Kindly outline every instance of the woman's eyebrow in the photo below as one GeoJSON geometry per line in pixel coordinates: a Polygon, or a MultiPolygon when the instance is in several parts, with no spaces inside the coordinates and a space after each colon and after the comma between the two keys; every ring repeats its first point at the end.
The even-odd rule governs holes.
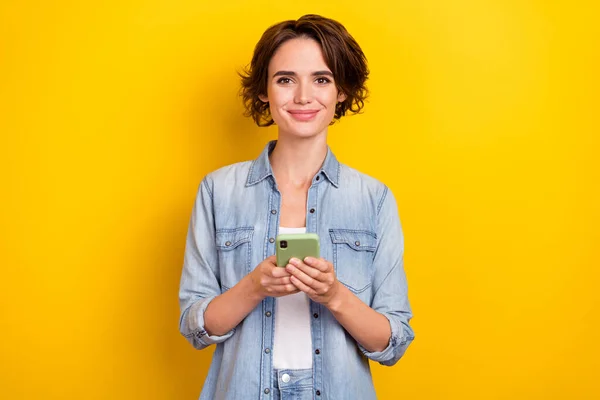
{"type": "Polygon", "coordinates": [[[272,77],[281,76],[295,76],[296,74],[295,72],[291,71],[278,71],[272,75],[274,76],[272,77]]]}
{"type": "Polygon", "coordinates": [[[324,71],[317,71],[312,73],[313,76],[328,76],[333,78],[333,74],[331,71],[327,70],[322,70],[324,71]]]}
{"type": "MultiPolygon", "coordinates": [[[[283,71],[278,71],[273,74],[273,77],[282,76],[297,76],[296,72],[292,71],[285,71],[281,70],[283,71]]],[[[333,77],[333,73],[331,71],[325,70],[321,70],[323,71],[316,71],[311,74],[313,76],[328,76],[333,77]]]]}

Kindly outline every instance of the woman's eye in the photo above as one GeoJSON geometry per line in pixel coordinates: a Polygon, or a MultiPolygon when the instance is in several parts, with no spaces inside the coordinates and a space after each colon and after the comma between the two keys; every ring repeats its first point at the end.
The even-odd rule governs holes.
{"type": "Polygon", "coordinates": [[[326,84],[330,82],[331,82],[328,78],[322,77],[318,78],[317,79],[317,83],[322,84],[326,84]]]}
{"type": "Polygon", "coordinates": [[[278,85],[279,84],[286,84],[291,83],[291,79],[289,78],[283,77],[277,80],[278,85]]]}

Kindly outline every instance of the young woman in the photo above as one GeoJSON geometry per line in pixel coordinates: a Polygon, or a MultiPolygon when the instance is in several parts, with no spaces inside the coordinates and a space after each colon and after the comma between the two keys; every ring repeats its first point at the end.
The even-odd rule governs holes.
{"type": "Polygon", "coordinates": [[[339,22],[315,15],[306,15],[295,21],[284,21],[269,28],[258,42],[250,65],[242,80],[242,95],[249,115],[261,126],[278,125],[278,140],[269,143],[256,160],[227,166],[207,175],[200,185],[188,233],[180,290],[180,332],[199,350],[216,343],[213,359],[200,399],[376,399],[368,359],[391,366],[399,360],[415,336],[408,322],[412,318],[403,266],[403,235],[394,197],[385,185],[337,161],[327,144],[328,125],[348,112],[358,112],[364,103],[368,73],[365,56],[357,43],[339,22]],[[322,258],[292,259],[285,268],[275,266],[275,235],[285,233],[310,232],[319,234],[322,258]]]}

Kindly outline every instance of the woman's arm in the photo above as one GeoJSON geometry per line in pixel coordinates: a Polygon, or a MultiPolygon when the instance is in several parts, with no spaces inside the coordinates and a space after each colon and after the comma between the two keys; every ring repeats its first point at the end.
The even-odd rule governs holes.
{"type": "Polygon", "coordinates": [[[208,335],[205,327],[204,314],[207,307],[221,292],[218,277],[218,258],[215,241],[215,231],[213,211],[212,182],[207,176],[200,185],[194,205],[187,234],[183,268],[180,282],[179,297],[181,314],[179,328],[182,335],[197,349],[203,349],[212,344],[223,342],[231,336],[233,332],[225,333],[221,336],[214,336],[208,335]]]}
{"type": "Polygon", "coordinates": [[[338,295],[329,303],[328,308],[337,320],[355,340],[365,348],[368,352],[381,352],[388,346],[391,335],[391,329],[389,321],[385,316],[374,310],[362,301],[347,288],[338,282],[338,295]]]}
{"type": "Polygon", "coordinates": [[[209,335],[223,335],[230,331],[240,323],[263,299],[254,292],[249,274],[236,285],[224,293],[214,298],[204,312],[204,318],[205,328],[209,335]]]}
{"type": "Polygon", "coordinates": [[[233,329],[267,296],[277,297],[298,292],[297,288],[290,283],[289,273],[276,266],[276,257],[272,256],[263,261],[249,274],[225,293],[221,294],[221,286],[218,279],[220,269],[232,266],[220,266],[216,248],[213,208],[212,181],[207,176],[200,185],[195,202],[187,235],[185,253],[179,293],[180,305],[180,332],[196,349],[203,349],[212,344],[221,343],[233,335],[233,329]]]}
{"type": "Polygon", "coordinates": [[[303,262],[295,258],[291,259],[287,269],[292,275],[292,283],[307,294],[312,300],[320,303],[327,307],[338,321],[354,339],[369,351],[374,352],[382,351],[387,347],[390,340],[391,332],[390,324],[386,317],[374,310],[362,301],[336,279],[333,264],[323,259],[308,257],[303,262]]]}
{"type": "Polygon", "coordinates": [[[378,224],[377,234],[379,239],[372,266],[374,271],[372,280],[373,292],[371,306],[364,303],[336,279],[333,265],[326,260],[307,257],[303,262],[293,258],[286,268],[292,275],[291,282],[310,297],[314,301],[321,303],[329,309],[338,321],[358,343],[359,347],[365,356],[384,365],[393,365],[400,359],[414,338],[414,333],[409,324],[412,314],[408,299],[406,278],[403,266],[404,240],[395,200],[390,191],[385,186],[380,202],[381,206],[377,216],[378,224]]]}
{"type": "Polygon", "coordinates": [[[205,328],[210,335],[222,335],[230,331],[235,327],[267,296],[277,297],[295,293],[299,291],[295,286],[290,283],[289,274],[285,269],[276,266],[276,256],[271,256],[258,265],[251,273],[246,276],[237,284],[229,290],[213,299],[204,313],[205,328]]]}

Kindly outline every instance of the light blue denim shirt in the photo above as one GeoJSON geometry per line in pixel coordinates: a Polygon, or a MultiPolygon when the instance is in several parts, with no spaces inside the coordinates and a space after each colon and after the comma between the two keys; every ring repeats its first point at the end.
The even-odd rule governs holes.
{"type": "MultiPolygon", "coordinates": [[[[275,298],[267,297],[233,330],[222,336],[211,336],[205,331],[203,313],[214,298],[232,287],[266,258],[275,254],[275,239],[279,225],[281,200],[268,157],[277,142],[270,142],[256,160],[230,165],[208,174],[200,184],[188,231],[180,289],[180,332],[198,350],[217,344],[200,399],[269,399],[273,389],[271,348],[274,340],[275,298]]],[[[326,307],[311,301],[310,305],[313,354],[313,372],[314,398],[319,400],[376,399],[368,359],[390,366],[400,359],[414,338],[414,333],[409,324],[412,314],[407,294],[407,283],[403,265],[404,241],[395,199],[389,189],[378,181],[338,162],[329,148],[326,158],[308,190],[306,217],[307,232],[317,233],[320,238],[321,256],[334,263],[337,279],[365,303],[389,319],[391,335],[387,348],[380,352],[368,352],[347,333],[326,307]]]]}

